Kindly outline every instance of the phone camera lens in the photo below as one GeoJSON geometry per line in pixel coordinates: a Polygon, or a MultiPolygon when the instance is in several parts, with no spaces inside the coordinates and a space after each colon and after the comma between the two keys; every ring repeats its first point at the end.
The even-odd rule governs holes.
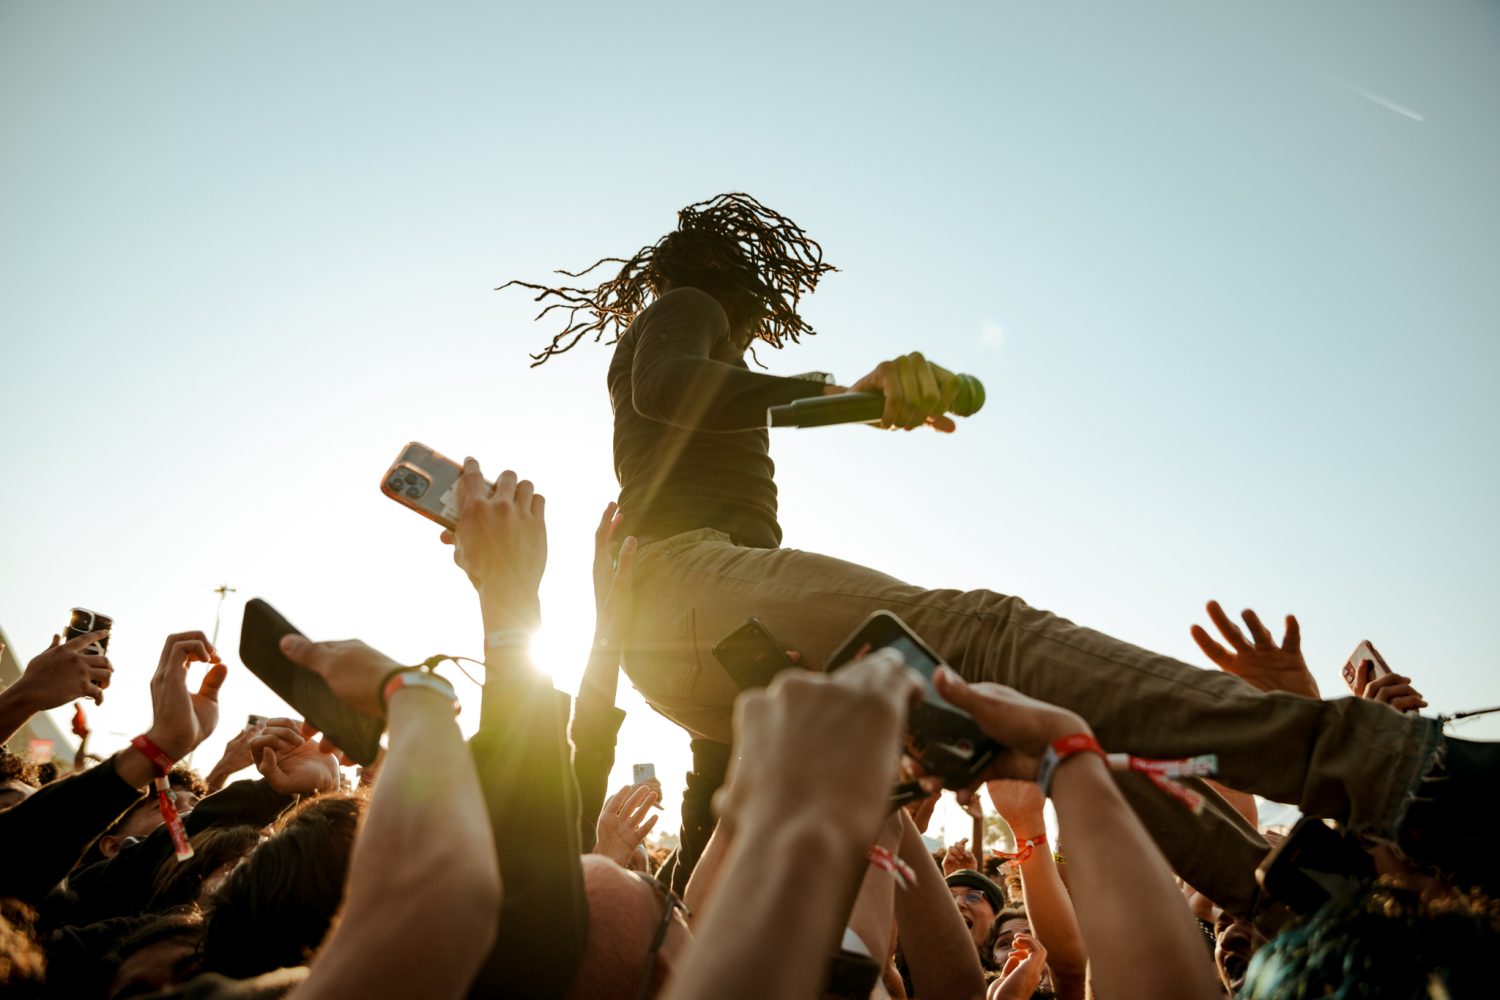
{"type": "Polygon", "coordinates": [[[410,485],[408,492],[410,496],[417,497],[424,495],[427,491],[429,485],[427,482],[418,480],[410,485]]]}
{"type": "Polygon", "coordinates": [[[418,476],[414,473],[410,471],[404,473],[405,481],[408,485],[416,485],[419,480],[418,476]]]}
{"type": "Polygon", "coordinates": [[[405,491],[407,496],[414,498],[419,498],[423,493],[415,487],[410,487],[405,491]]]}
{"type": "Polygon", "coordinates": [[[393,490],[398,492],[402,490],[404,485],[403,480],[399,474],[392,477],[388,482],[388,487],[393,490]]]}

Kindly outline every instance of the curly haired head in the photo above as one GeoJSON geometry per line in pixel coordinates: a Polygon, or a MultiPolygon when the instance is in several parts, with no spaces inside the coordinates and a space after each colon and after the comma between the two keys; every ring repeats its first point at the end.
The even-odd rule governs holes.
{"type": "Polygon", "coordinates": [[[822,260],[822,247],[795,223],[745,193],[726,193],[688,206],[679,212],[677,229],[628,258],[606,257],[580,272],[557,271],[571,278],[582,277],[611,262],[622,266],[614,277],[591,288],[544,285],[515,280],[498,287],[517,286],[535,290],[538,303],[556,298],[538,314],[538,320],[555,310],[565,310],[568,323],[540,353],[533,355],[535,365],[568,350],[587,335],[613,344],[652,297],[670,288],[689,286],[708,292],[726,304],[732,324],[746,328],[752,337],[777,347],[815,332],[796,311],[802,294],[813,291],[822,275],[836,269],[822,260]]]}

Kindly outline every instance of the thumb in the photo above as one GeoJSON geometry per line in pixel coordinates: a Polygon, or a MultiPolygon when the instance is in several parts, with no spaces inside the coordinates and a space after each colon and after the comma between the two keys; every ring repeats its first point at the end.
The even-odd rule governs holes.
{"type": "Polygon", "coordinates": [[[289,633],[281,638],[279,645],[281,652],[295,664],[309,668],[316,669],[310,661],[314,644],[307,637],[297,633],[289,633]]]}
{"type": "Polygon", "coordinates": [[[280,780],[286,777],[285,773],[280,769],[278,757],[275,751],[269,747],[263,750],[259,768],[263,776],[270,780],[280,780]]]}
{"type": "Polygon", "coordinates": [[[220,688],[226,679],[228,671],[228,666],[220,662],[212,665],[206,674],[200,686],[199,694],[217,702],[220,688]]]}
{"type": "Polygon", "coordinates": [[[939,667],[933,676],[934,686],[946,701],[975,717],[976,721],[989,712],[988,698],[976,691],[949,667],[945,665],[939,667]]]}

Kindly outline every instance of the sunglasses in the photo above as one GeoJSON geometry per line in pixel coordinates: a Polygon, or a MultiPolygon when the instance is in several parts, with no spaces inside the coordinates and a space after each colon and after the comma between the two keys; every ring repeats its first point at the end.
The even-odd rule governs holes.
{"type": "Polygon", "coordinates": [[[671,924],[674,912],[681,911],[685,920],[691,919],[691,914],[685,904],[675,895],[667,884],[640,872],[632,871],[631,874],[645,882],[653,892],[661,897],[663,902],[662,915],[654,933],[648,954],[645,974],[638,997],[643,1000],[650,995],[657,955],[663,944],[671,924]]]}

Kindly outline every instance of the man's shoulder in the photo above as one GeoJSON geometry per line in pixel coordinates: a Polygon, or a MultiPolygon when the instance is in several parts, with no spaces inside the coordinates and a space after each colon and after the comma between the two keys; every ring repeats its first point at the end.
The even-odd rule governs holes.
{"type": "Polygon", "coordinates": [[[728,318],[722,305],[708,293],[693,287],[679,287],[667,292],[658,297],[635,317],[627,334],[661,322],[705,322],[715,329],[728,330],[728,318]]]}

